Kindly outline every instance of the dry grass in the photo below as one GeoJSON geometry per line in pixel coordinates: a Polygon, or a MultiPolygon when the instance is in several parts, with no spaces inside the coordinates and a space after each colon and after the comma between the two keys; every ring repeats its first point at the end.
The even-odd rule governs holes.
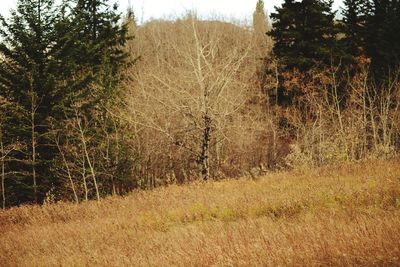
{"type": "Polygon", "coordinates": [[[220,266],[400,266],[400,159],[387,161],[375,161],[337,167],[327,167],[314,170],[272,173],[256,181],[245,179],[165,187],[150,191],[135,192],[125,197],[115,197],[96,202],[91,202],[78,205],[63,203],[44,206],[25,206],[0,212],[0,266],[220,266]]]}

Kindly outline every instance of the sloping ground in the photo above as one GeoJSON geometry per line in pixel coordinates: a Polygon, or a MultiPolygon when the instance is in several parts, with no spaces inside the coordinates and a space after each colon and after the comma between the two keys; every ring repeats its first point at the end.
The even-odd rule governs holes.
{"type": "Polygon", "coordinates": [[[0,212],[0,266],[222,266],[400,266],[400,159],[386,161],[374,161],[357,164],[303,171],[272,173],[256,181],[245,179],[167,187],[145,192],[134,192],[128,196],[105,199],[100,202],[91,202],[78,205],[62,203],[40,207],[36,206],[26,206],[0,212]]]}

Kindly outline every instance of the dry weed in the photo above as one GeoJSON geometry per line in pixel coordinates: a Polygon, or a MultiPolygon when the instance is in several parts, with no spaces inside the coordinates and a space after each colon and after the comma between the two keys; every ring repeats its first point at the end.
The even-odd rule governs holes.
{"type": "Polygon", "coordinates": [[[98,202],[89,202],[78,205],[67,203],[60,203],[43,206],[24,206],[0,212],[0,266],[248,266],[400,266],[400,260],[400,159],[374,161],[290,172],[270,173],[256,181],[244,178],[237,180],[191,184],[182,186],[171,186],[150,191],[136,191],[125,197],[112,197],[98,202]]]}

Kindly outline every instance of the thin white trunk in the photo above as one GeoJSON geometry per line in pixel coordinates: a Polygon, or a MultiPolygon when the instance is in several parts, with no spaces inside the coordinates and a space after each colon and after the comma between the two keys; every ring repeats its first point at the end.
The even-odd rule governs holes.
{"type": "Polygon", "coordinates": [[[85,195],[85,201],[88,201],[88,189],[86,179],[86,170],[85,161],[85,157],[83,154],[82,163],[82,173],[83,183],[85,195]]]}
{"type": "Polygon", "coordinates": [[[6,200],[5,187],[5,154],[3,141],[2,137],[2,133],[0,131],[0,150],[1,168],[1,183],[2,201],[2,208],[5,209],[6,200]]]}
{"type": "Polygon", "coordinates": [[[32,148],[31,155],[31,163],[32,179],[34,195],[34,200],[36,204],[38,200],[37,195],[37,187],[36,166],[36,147],[37,143],[36,136],[36,123],[35,118],[37,107],[36,103],[36,99],[31,84],[31,93],[30,91],[31,97],[31,112],[30,116],[31,126],[31,150],[32,148]]]}
{"type": "Polygon", "coordinates": [[[78,116],[77,117],[77,121],[79,129],[81,140],[83,148],[84,155],[89,166],[89,167],[96,193],[96,198],[99,202],[100,199],[100,196],[96,178],[94,167],[91,160],[88,152],[86,140],[82,126],[78,116]]]}

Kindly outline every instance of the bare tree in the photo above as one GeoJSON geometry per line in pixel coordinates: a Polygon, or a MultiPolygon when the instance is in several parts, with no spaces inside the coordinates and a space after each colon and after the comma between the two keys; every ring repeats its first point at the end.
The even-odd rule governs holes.
{"type": "MultiPolygon", "coordinates": [[[[142,53],[142,60],[136,69],[130,71],[131,81],[136,81],[134,85],[128,83],[127,108],[126,115],[141,142],[139,150],[144,151],[143,145],[149,141],[144,138],[143,132],[151,132],[153,138],[166,147],[165,154],[172,149],[181,162],[188,162],[181,168],[187,178],[187,172],[194,168],[191,162],[197,163],[197,173],[203,180],[208,180],[212,173],[216,173],[218,166],[215,162],[221,160],[221,153],[226,153],[222,148],[224,144],[240,142],[229,137],[231,132],[245,126],[243,119],[251,109],[247,104],[256,94],[251,88],[255,70],[254,56],[252,56],[253,42],[250,32],[241,27],[229,23],[210,21],[199,21],[194,16],[174,22],[151,22],[138,32],[138,39],[142,41],[138,45],[138,53],[142,53]]],[[[165,159],[168,163],[175,155],[165,155],[165,159]]],[[[156,152],[149,155],[154,158],[156,152]]],[[[160,143],[156,149],[160,149],[160,143]]],[[[166,168],[171,168],[166,164],[166,168]]]]}

